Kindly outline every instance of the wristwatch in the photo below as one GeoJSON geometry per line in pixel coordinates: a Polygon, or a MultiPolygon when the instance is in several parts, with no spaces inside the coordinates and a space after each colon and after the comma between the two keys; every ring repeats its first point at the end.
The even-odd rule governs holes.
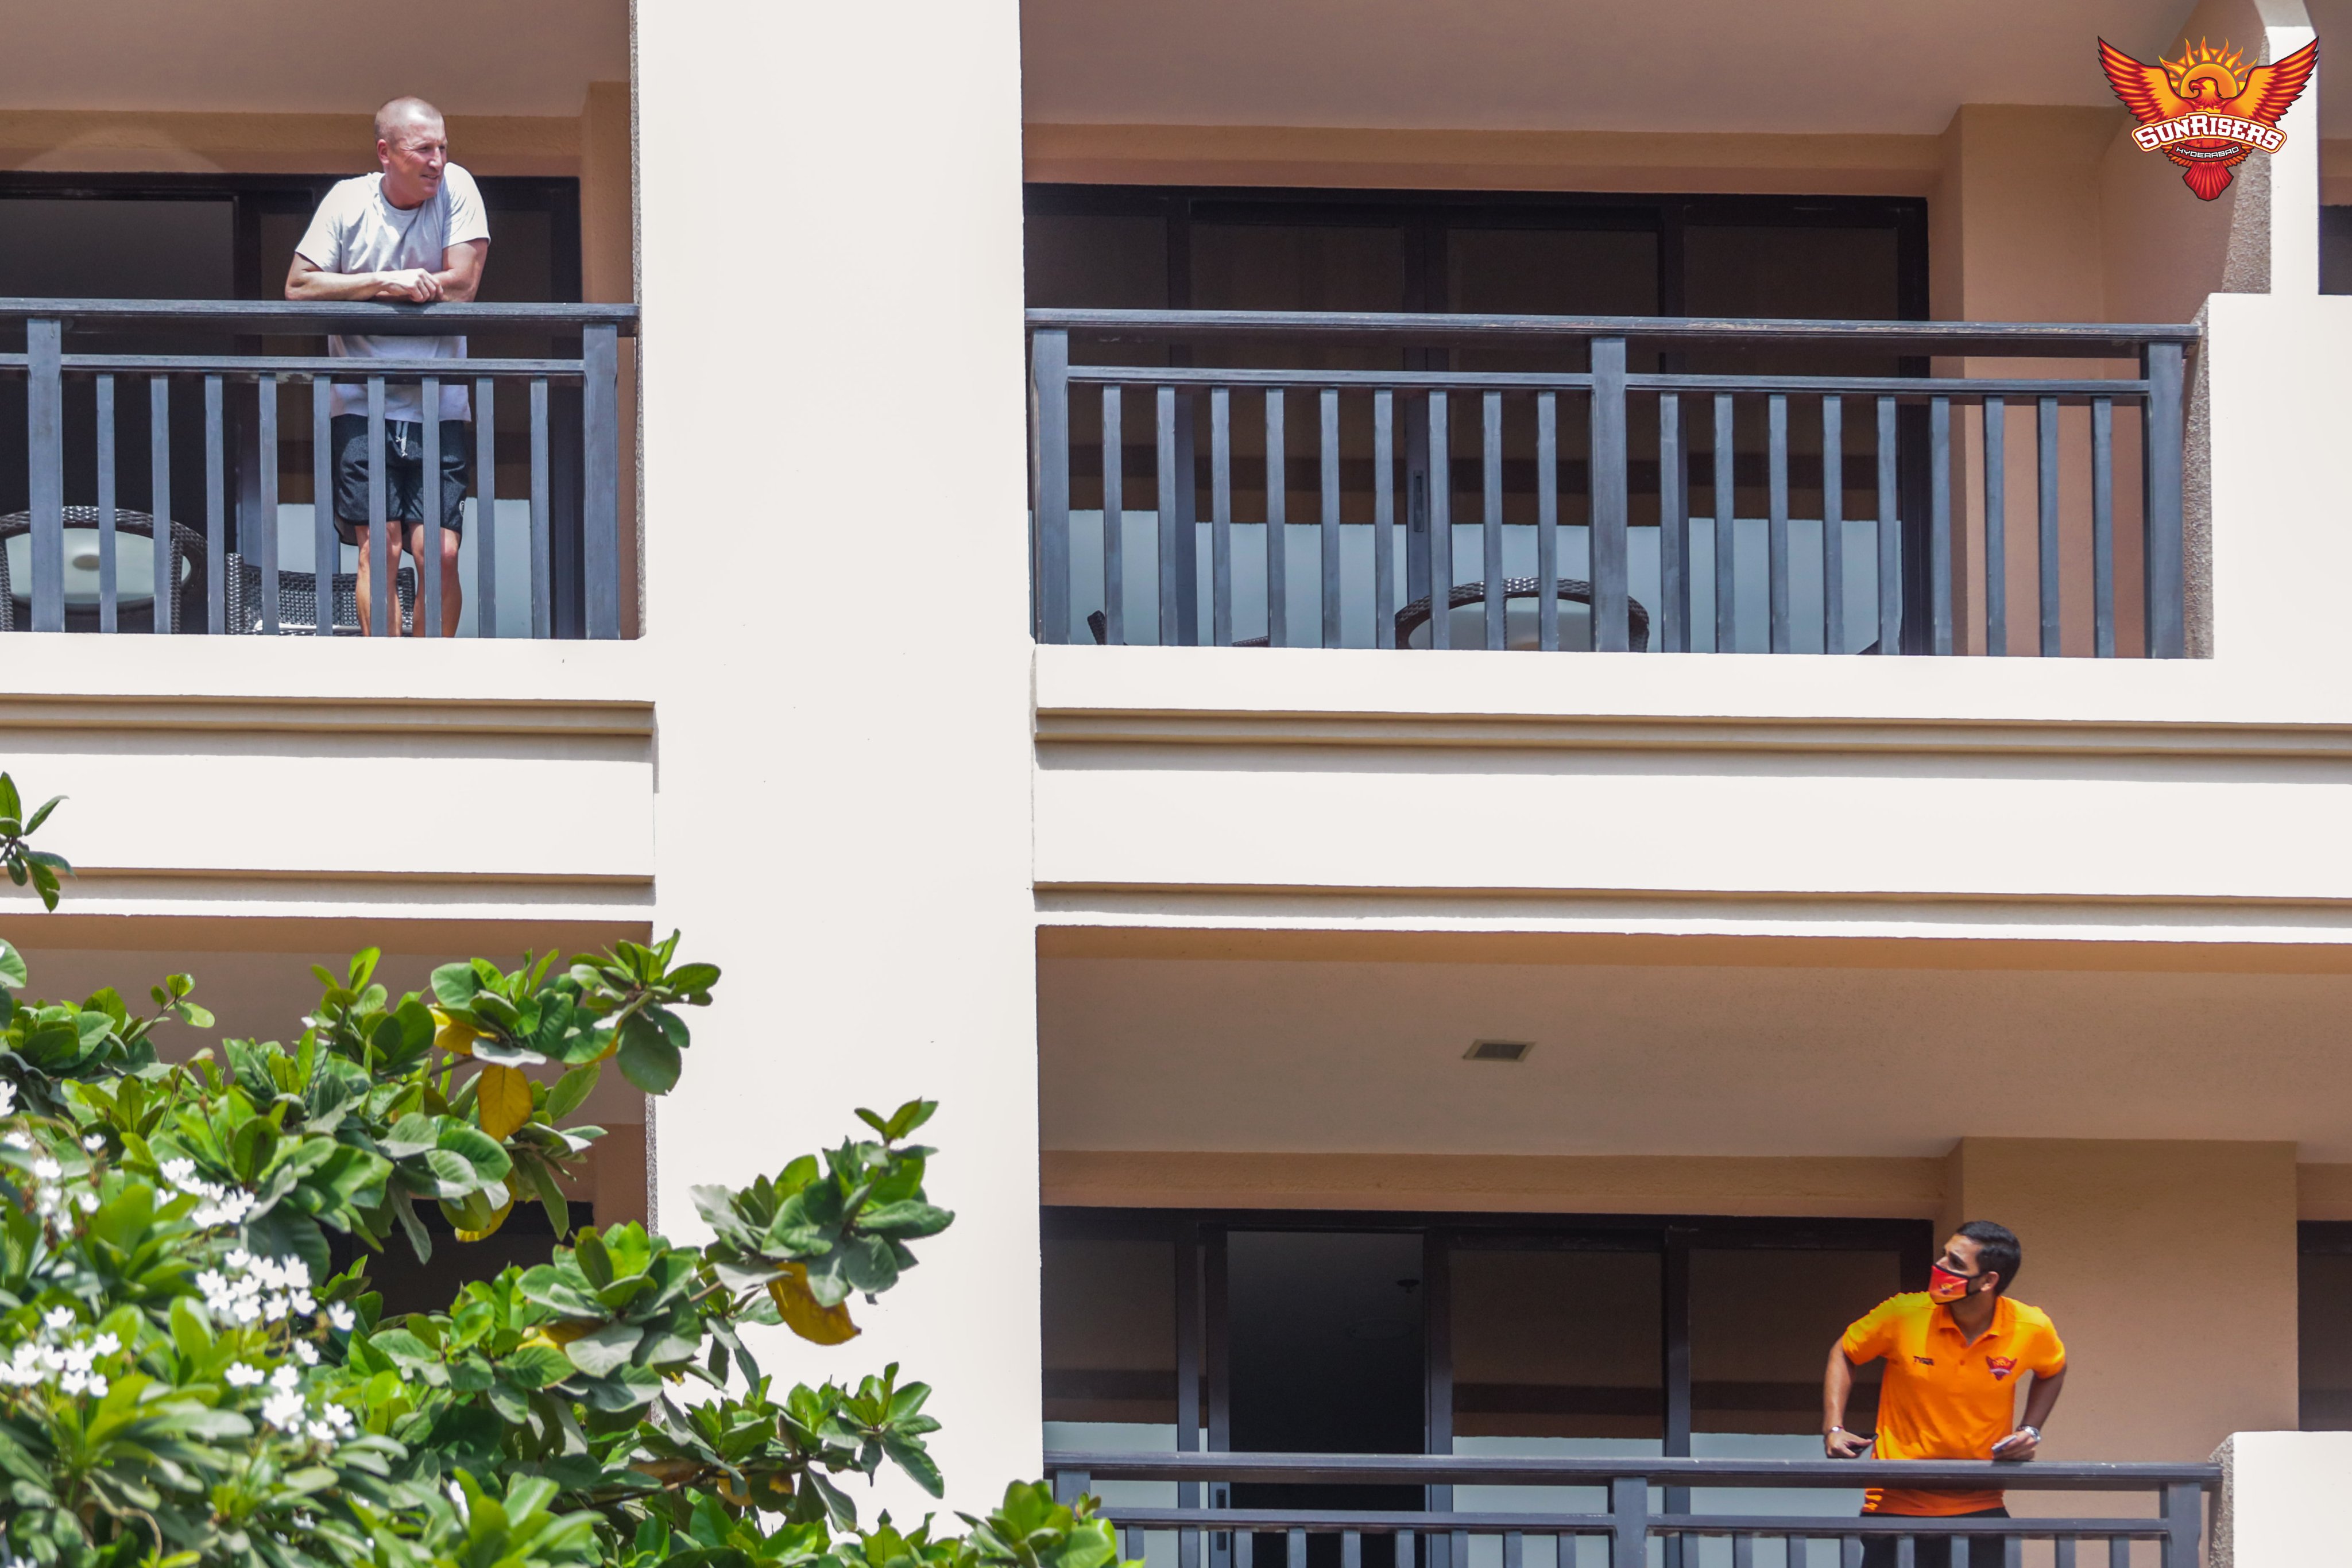
{"type": "Polygon", "coordinates": [[[2042,1438],[2042,1433],[2039,1427],[2032,1425],[2023,1425],[2017,1429],[2019,1433],[2029,1435],[2038,1443],[2042,1438]]]}

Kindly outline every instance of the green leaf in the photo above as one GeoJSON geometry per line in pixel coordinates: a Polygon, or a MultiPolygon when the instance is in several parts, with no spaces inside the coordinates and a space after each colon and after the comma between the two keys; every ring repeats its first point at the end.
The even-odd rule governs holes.
{"type": "Polygon", "coordinates": [[[28,971],[21,954],[4,939],[0,939],[0,985],[15,988],[21,988],[28,982],[28,971]]]}
{"type": "Polygon", "coordinates": [[[592,1062],[566,1071],[551,1090],[545,1108],[545,1116],[551,1122],[569,1115],[583,1103],[600,1081],[602,1063],[592,1062]]]}
{"type": "Polygon", "coordinates": [[[677,1082],[682,1067],[680,1053],[651,1025],[640,1018],[632,1019],[624,1029],[621,1045],[616,1054],[617,1064],[629,1082],[649,1095],[666,1094],[677,1082]]]}
{"type": "Polygon", "coordinates": [[[573,1366],[591,1375],[601,1377],[627,1364],[642,1338],[642,1330],[635,1324],[615,1322],[571,1342],[562,1348],[573,1366]]]}

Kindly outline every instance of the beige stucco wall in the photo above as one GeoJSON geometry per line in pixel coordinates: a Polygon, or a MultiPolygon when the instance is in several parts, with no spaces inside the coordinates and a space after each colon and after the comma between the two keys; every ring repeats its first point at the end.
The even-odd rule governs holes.
{"type": "MultiPolygon", "coordinates": [[[[2050,1312],[2069,1349],[2068,1384],[2044,1453],[2053,1458],[2201,1460],[2231,1431],[2292,1428],[2297,1423],[2295,1169],[2291,1144],[1979,1139],[1969,1138],[1955,1151],[1946,1220],[1991,1218],[2013,1228],[2026,1246],[2017,1295],[2050,1312]]],[[[1995,1092],[2031,1092],[2016,1083],[1995,1092]]]]}
{"type": "MultiPolygon", "coordinates": [[[[373,170],[371,104],[355,104],[352,111],[336,113],[205,112],[128,110],[33,110],[0,108],[0,170],[85,172],[267,173],[360,173],[373,170]]],[[[565,176],[581,172],[582,126],[575,116],[465,115],[452,112],[447,119],[453,156],[471,171],[485,175],[565,176]]]]}

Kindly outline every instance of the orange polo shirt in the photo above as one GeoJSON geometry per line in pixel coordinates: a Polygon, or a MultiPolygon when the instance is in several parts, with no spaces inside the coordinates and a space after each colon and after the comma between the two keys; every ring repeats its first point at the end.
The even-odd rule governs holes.
{"type": "MultiPolygon", "coordinates": [[[[1849,1327],[1841,1342],[1846,1356],[1857,1364],[1883,1358],[1886,1364],[1878,1404],[1875,1453],[1885,1459],[1989,1459],[1992,1445],[2013,1431],[2016,1391],[2025,1373],[2052,1377],[2065,1368],[2065,1350],[2046,1312],[2003,1296],[1998,1299],[1990,1326],[1970,1344],[1947,1309],[1924,1291],[1894,1296],[1849,1327]]],[[[1869,1490],[1864,1511],[1941,1517],[2002,1507],[2000,1490],[1931,1490],[1889,1488],[1869,1490]]]]}

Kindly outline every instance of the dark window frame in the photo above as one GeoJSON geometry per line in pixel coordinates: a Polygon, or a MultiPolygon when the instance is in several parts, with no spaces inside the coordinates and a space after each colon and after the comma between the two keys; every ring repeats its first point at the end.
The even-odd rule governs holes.
{"type": "Polygon", "coordinates": [[[1166,222],[1168,309],[1191,307],[1190,227],[1194,221],[1280,225],[1397,225],[1406,231],[1406,309],[1443,313],[1448,226],[1652,231],[1659,236],[1658,314],[1675,316],[1684,310],[1684,235],[1692,226],[1892,228],[1896,235],[1898,319],[1927,319],[1929,313],[1928,203],[1918,197],[1510,192],[1175,185],[1159,186],[1032,183],[1024,188],[1027,215],[1158,216],[1166,222]]]}
{"type": "MultiPolygon", "coordinates": [[[[1923,1219],[1556,1214],[1368,1210],[1151,1209],[1044,1206],[1040,1231],[1045,1239],[1146,1239],[1171,1243],[1175,1260],[1178,1448],[1189,1450],[1204,1426],[1211,1452],[1226,1447],[1226,1324],[1223,1319],[1224,1236],[1231,1231],[1384,1231],[1423,1236],[1424,1452],[1452,1452],[1451,1252],[1458,1248],[1501,1248],[1655,1253],[1662,1259],[1661,1327],[1664,1452],[1688,1455],[1693,1415],[1690,1344],[1689,1254],[1695,1250],[1887,1250],[1896,1254],[1904,1291],[1925,1289],[1936,1240],[1934,1222],[1923,1219]]],[[[2352,1226],[2346,1226],[2346,1250],[2352,1251],[2352,1226]]]]}

